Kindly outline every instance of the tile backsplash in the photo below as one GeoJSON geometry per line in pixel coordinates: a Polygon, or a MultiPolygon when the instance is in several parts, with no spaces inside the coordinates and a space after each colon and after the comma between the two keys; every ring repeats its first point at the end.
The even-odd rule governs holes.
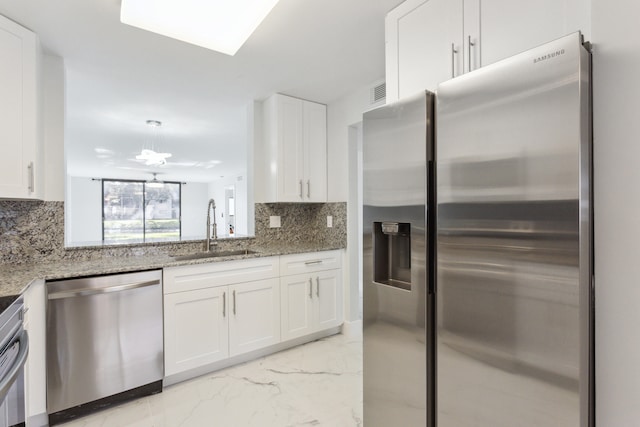
{"type": "MultiPolygon", "coordinates": [[[[63,259],[77,260],[92,259],[108,256],[131,256],[149,254],[183,253],[202,250],[202,241],[197,241],[97,247],[64,248],[64,202],[20,201],[0,201],[0,263],[19,263],[57,261],[63,259]]],[[[347,237],[346,233],[347,211],[346,203],[307,204],[283,203],[255,205],[255,238],[245,239],[225,239],[220,241],[220,246],[224,251],[253,244],[260,245],[279,245],[307,243],[321,247],[346,248],[347,237]],[[269,216],[281,216],[281,228],[269,228],[269,216]],[[333,216],[333,227],[327,228],[327,216],[333,216]]]]}

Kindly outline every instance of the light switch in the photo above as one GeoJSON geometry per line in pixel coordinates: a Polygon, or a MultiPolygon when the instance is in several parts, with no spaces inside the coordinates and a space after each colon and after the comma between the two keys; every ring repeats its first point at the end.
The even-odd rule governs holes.
{"type": "Polygon", "coordinates": [[[280,228],[281,226],[281,217],[279,216],[270,216],[270,228],[280,228]]]}
{"type": "Polygon", "coordinates": [[[333,226],[333,217],[331,216],[327,216],[327,228],[332,228],[333,226]]]}

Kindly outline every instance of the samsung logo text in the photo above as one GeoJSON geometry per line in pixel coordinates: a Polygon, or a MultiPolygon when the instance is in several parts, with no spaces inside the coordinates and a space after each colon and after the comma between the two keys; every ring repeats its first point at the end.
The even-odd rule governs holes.
{"type": "Polygon", "coordinates": [[[534,64],[543,61],[554,58],[554,57],[559,56],[565,54],[565,51],[566,50],[563,49],[553,52],[537,57],[533,59],[534,64]]]}

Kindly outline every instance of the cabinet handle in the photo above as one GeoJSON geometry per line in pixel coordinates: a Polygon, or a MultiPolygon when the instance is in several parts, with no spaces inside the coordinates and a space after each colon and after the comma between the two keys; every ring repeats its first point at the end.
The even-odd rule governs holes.
{"type": "Polygon", "coordinates": [[[474,70],[472,68],[472,56],[471,51],[472,47],[475,47],[475,42],[474,44],[471,40],[471,36],[469,34],[468,36],[468,70],[470,71],[474,70]]]}
{"type": "Polygon", "coordinates": [[[319,291],[320,287],[320,283],[319,276],[317,276],[316,279],[316,285],[317,283],[316,291],[316,295],[319,299],[320,295],[319,291]]]}
{"type": "Polygon", "coordinates": [[[236,315],[236,292],[234,289],[233,294],[233,314],[236,315]]]}
{"type": "Polygon", "coordinates": [[[223,292],[223,307],[222,314],[223,312],[223,317],[226,317],[226,292],[223,292]]]}
{"type": "Polygon", "coordinates": [[[307,198],[310,198],[310,180],[307,180],[307,198]]]}
{"type": "Polygon", "coordinates": [[[455,76],[455,57],[459,50],[455,49],[455,45],[453,42],[451,45],[451,75],[453,79],[455,76]]]}
{"type": "Polygon", "coordinates": [[[302,200],[303,196],[303,180],[301,180],[299,181],[300,189],[299,195],[302,200]]]}
{"type": "Polygon", "coordinates": [[[28,166],[28,191],[31,193],[35,192],[34,191],[34,166],[33,162],[30,162],[28,166]]]}
{"type": "Polygon", "coordinates": [[[312,278],[309,278],[309,298],[312,298],[312,287],[313,285],[312,278]]]}
{"type": "Polygon", "coordinates": [[[322,264],[323,261],[321,260],[315,260],[313,261],[307,261],[306,260],[305,265],[309,266],[310,265],[322,264]]]}

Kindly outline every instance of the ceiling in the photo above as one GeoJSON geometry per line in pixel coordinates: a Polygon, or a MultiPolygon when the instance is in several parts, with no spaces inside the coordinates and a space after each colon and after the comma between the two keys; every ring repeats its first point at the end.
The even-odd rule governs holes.
{"type": "Polygon", "coordinates": [[[403,0],[281,0],[236,55],[232,57],[122,24],[119,19],[120,2],[116,0],[0,0],[0,13],[37,33],[46,52],[64,58],[66,81],[65,147],[68,171],[70,175],[112,178],[147,179],[156,171],[159,179],[201,182],[210,182],[222,176],[243,174],[246,168],[247,110],[253,100],[262,100],[276,92],[324,103],[330,103],[349,93],[384,76],[384,15],[403,0]],[[152,134],[145,122],[150,119],[162,121],[160,137],[156,142],[156,151],[167,151],[173,154],[164,167],[149,167],[133,160],[152,134]]]}

